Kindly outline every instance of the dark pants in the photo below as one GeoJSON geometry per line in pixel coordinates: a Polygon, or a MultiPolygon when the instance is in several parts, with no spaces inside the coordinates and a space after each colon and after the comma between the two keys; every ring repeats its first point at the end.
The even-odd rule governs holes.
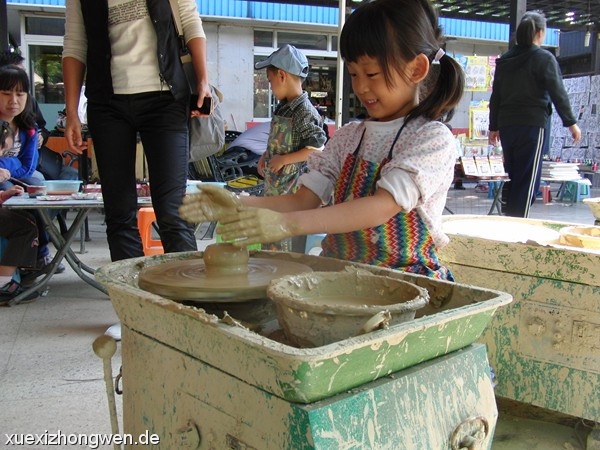
{"type": "Polygon", "coordinates": [[[108,103],[88,102],[87,110],[89,126],[100,177],[107,225],[107,237],[112,261],[143,256],[142,244],[137,225],[137,198],[135,169],[137,133],[139,132],[148,165],[151,196],[161,239],[165,252],[191,251],[197,250],[194,228],[180,217],[178,210],[186,190],[189,148],[188,141],[188,100],[175,101],[169,91],[127,95],[113,95],[108,103]]]}
{"type": "Polygon", "coordinates": [[[502,145],[505,169],[511,181],[507,185],[506,195],[502,198],[507,202],[504,211],[507,216],[528,218],[530,206],[534,201],[539,188],[542,166],[542,154],[544,146],[545,135],[544,128],[528,126],[510,126],[500,128],[500,137],[502,145]]]}
{"type": "MultiPolygon", "coordinates": [[[[33,215],[37,229],[37,234],[39,241],[39,245],[36,247],[38,259],[46,256],[50,254],[48,247],[49,241],[50,243],[49,235],[46,229],[38,211],[34,210],[31,210],[27,212],[32,215],[33,215]]],[[[38,177],[32,176],[30,177],[23,177],[18,179],[22,182],[34,186],[38,186],[43,185],[43,180],[38,177]]],[[[8,180],[0,183],[0,191],[8,190],[14,186],[14,182],[8,180]]]]}
{"type": "Polygon", "coordinates": [[[1,257],[0,264],[5,266],[24,267],[34,267],[36,264],[38,249],[38,227],[35,218],[29,212],[22,210],[11,210],[0,207],[0,235],[7,240],[7,244],[1,257]]]}

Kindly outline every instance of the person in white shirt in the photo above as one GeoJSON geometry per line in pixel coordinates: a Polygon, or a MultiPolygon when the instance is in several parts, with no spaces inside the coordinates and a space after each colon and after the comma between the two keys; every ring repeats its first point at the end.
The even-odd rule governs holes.
{"type": "Polygon", "coordinates": [[[195,0],[67,0],[63,63],[66,104],[66,119],[65,136],[72,151],[80,153],[86,144],[82,137],[78,108],[85,72],[85,95],[87,99],[87,117],[102,188],[110,254],[113,261],[143,256],[142,242],[137,227],[137,199],[135,165],[137,140],[140,136],[148,166],[151,194],[160,234],[165,253],[197,250],[194,228],[179,216],[178,208],[185,193],[189,155],[188,124],[190,114],[189,103],[192,89],[199,93],[198,104],[210,95],[206,62],[206,39],[195,0]],[[181,41],[175,26],[171,5],[175,7],[181,21],[185,43],[191,55],[198,85],[190,87],[180,60],[181,41]]]}

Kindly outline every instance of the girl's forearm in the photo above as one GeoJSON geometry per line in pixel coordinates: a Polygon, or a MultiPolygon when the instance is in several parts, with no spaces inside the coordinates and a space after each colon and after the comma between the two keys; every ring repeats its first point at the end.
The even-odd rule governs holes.
{"type": "Polygon", "coordinates": [[[321,203],[320,199],[310,190],[303,186],[295,193],[287,195],[272,196],[256,197],[252,196],[240,197],[242,204],[246,206],[256,207],[270,209],[279,212],[285,212],[300,211],[318,208],[321,203]]]}
{"type": "Polygon", "coordinates": [[[402,210],[386,190],[379,189],[374,196],[354,199],[350,201],[326,207],[314,209],[309,211],[299,211],[286,213],[285,217],[295,235],[304,235],[322,233],[332,234],[339,233],[345,233],[378,226],[386,222],[402,210]]]}

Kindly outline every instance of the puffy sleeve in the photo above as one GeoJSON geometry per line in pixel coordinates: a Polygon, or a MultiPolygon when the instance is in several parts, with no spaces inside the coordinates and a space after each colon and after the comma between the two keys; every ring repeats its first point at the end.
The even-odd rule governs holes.
{"type": "Polygon", "coordinates": [[[446,193],[452,182],[456,157],[456,149],[455,140],[449,129],[442,123],[434,121],[423,121],[419,119],[415,119],[402,134],[395,148],[391,159],[382,169],[378,187],[386,190],[392,194],[398,204],[406,211],[411,210],[443,195],[445,200],[446,193]]]}

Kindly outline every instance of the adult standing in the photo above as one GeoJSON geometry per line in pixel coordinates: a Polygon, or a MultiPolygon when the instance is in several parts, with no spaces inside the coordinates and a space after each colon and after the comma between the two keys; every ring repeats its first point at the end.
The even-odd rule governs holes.
{"type": "Polygon", "coordinates": [[[185,193],[189,154],[188,131],[190,89],[180,59],[180,44],[172,16],[170,2],[178,6],[186,44],[190,52],[197,80],[200,106],[205,97],[210,97],[206,61],[206,38],[194,0],[67,0],[63,63],[67,115],[65,136],[72,151],[81,152],[84,147],[78,115],[78,106],[83,78],[86,71],[85,93],[87,98],[88,127],[93,141],[102,188],[110,253],[113,261],[143,256],[142,242],[137,227],[137,200],[135,166],[137,133],[140,135],[148,165],[152,200],[165,252],[197,250],[194,228],[179,217],[178,208],[185,193]]]}
{"type": "Polygon", "coordinates": [[[542,166],[544,143],[548,138],[545,132],[553,104],[565,127],[569,128],[574,142],[578,142],[582,135],[572,111],[559,67],[554,55],[540,47],[544,39],[546,31],[546,18],[538,12],[526,12],[520,22],[516,32],[516,44],[510,50],[497,60],[493,87],[489,107],[489,142],[493,145],[502,144],[505,168],[511,180],[507,191],[505,212],[507,216],[520,217],[528,217],[530,207],[539,188],[542,166]]]}

